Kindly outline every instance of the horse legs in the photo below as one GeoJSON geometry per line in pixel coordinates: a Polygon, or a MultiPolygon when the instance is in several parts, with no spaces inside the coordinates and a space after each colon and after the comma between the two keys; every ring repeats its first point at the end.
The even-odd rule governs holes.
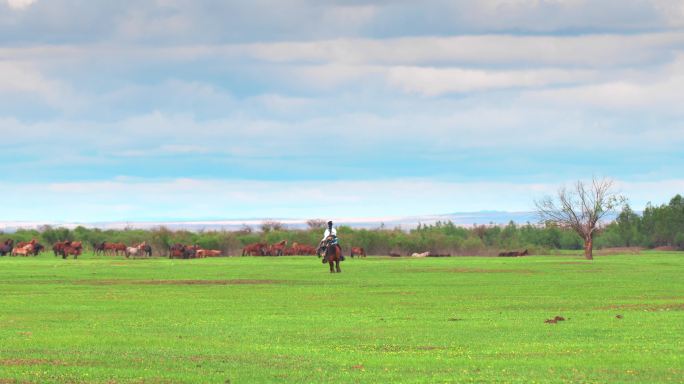
{"type": "Polygon", "coordinates": [[[340,264],[340,262],[338,258],[336,261],[336,271],[339,273],[341,273],[340,264]]]}
{"type": "Polygon", "coordinates": [[[330,273],[335,273],[334,266],[334,261],[331,260],[329,261],[330,273]]]}

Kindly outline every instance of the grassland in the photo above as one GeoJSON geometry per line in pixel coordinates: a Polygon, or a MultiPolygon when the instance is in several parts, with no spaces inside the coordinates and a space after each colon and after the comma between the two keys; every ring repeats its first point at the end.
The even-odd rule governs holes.
{"type": "Polygon", "coordinates": [[[126,260],[122,258],[95,258],[87,254],[78,260],[62,260],[46,255],[36,258],[0,258],[0,383],[58,383],[69,382],[132,383],[389,382],[681,382],[684,375],[684,253],[649,254],[599,257],[592,262],[573,256],[538,256],[522,258],[370,258],[343,262],[343,273],[333,275],[314,257],[126,260]],[[558,314],[567,320],[552,325],[543,321],[558,314]]]}

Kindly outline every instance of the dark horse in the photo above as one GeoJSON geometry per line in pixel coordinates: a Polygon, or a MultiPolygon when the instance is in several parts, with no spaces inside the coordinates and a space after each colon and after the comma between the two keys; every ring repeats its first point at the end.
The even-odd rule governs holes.
{"type": "Polygon", "coordinates": [[[340,273],[341,271],[340,266],[340,262],[342,259],[342,252],[341,247],[337,244],[331,244],[330,241],[332,240],[328,240],[327,243],[328,243],[325,250],[325,256],[323,261],[324,263],[327,261],[330,267],[330,272],[333,273],[337,272],[340,273]]]}
{"type": "Polygon", "coordinates": [[[12,249],[13,249],[14,241],[11,239],[7,239],[1,244],[0,245],[0,256],[4,256],[11,253],[12,249]]]}

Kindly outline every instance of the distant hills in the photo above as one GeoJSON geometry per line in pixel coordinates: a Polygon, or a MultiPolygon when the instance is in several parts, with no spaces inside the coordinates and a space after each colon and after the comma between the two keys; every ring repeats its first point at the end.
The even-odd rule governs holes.
{"type": "MultiPolygon", "coordinates": [[[[209,230],[225,230],[232,231],[242,229],[245,225],[257,230],[263,221],[277,221],[292,229],[302,229],[307,228],[306,219],[278,218],[271,218],[253,219],[201,220],[176,220],[142,221],[82,222],[50,222],[28,221],[0,221],[0,231],[13,232],[19,229],[36,229],[44,225],[59,226],[70,228],[81,226],[90,228],[111,229],[121,229],[125,228],[148,229],[162,226],[175,230],[188,230],[192,231],[209,230]]],[[[450,221],[459,226],[469,227],[475,225],[489,224],[504,225],[512,221],[518,224],[537,223],[536,213],[531,212],[481,211],[475,212],[397,217],[355,218],[332,218],[337,225],[345,225],[357,228],[399,228],[408,230],[416,227],[420,224],[433,224],[439,221],[444,222],[450,221]]]]}

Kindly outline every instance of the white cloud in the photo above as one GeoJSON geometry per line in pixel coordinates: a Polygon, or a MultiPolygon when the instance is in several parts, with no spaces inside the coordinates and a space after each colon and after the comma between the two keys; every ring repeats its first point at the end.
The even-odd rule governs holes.
{"type": "Polygon", "coordinates": [[[642,64],[671,58],[673,52],[684,47],[684,32],[663,32],[622,35],[618,34],[588,34],[577,36],[535,36],[498,34],[443,37],[414,37],[379,39],[342,39],[307,42],[281,42],[226,46],[223,50],[229,50],[261,60],[279,63],[327,63],[365,65],[404,65],[441,64],[494,65],[581,66],[606,67],[642,64]]]}
{"type": "Polygon", "coordinates": [[[6,1],[10,8],[21,10],[30,7],[34,2],[35,4],[36,0],[6,0],[6,1]]]}
{"type": "Polygon", "coordinates": [[[538,87],[587,82],[597,77],[596,73],[589,71],[548,69],[504,71],[491,71],[454,68],[407,67],[395,67],[388,70],[388,83],[406,92],[421,94],[427,96],[435,96],[448,93],[461,93],[497,89],[538,87]]]}
{"type": "Polygon", "coordinates": [[[377,12],[377,7],[372,5],[335,5],[324,10],[321,21],[323,25],[355,29],[368,24],[372,21],[377,12]]]}
{"type": "Polygon", "coordinates": [[[39,108],[44,105],[65,112],[71,112],[83,106],[84,102],[72,87],[58,78],[47,77],[33,62],[15,61],[0,61],[0,103],[16,106],[19,102],[22,107],[39,108]]]}
{"type": "Polygon", "coordinates": [[[683,114],[681,107],[684,101],[684,55],[679,55],[675,61],[656,70],[652,69],[642,72],[634,71],[621,79],[598,81],[593,84],[587,84],[557,89],[549,89],[534,91],[529,91],[522,95],[522,100],[526,102],[577,108],[601,108],[615,110],[635,109],[663,112],[670,114],[683,114]]]}
{"type": "Polygon", "coordinates": [[[268,42],[244,44],[228,44],[216,43],[186,44],[181,40],[171,44],[155,45],[115,42],[52,45],[38,44],[0,47],[0,58],[19,60],[52,61],[56,62],[101,59],[109,63],[134,61],[140,63],[181,62],[211,59],[223,62],[239,62],[243,60],[255,60],[272,63],[298,63],[304,65],[322,64],[400,66],[429,65],[499,66],[584,67],[610,67],[629,66],[658,63],[669,60],[684,49],[684,31],[622,34],[589,33],[575,36],[488,34],[475,35],[384,38],[343,38],[308,41],[268,42]]]}
{"type": "Polygon", "coordinates": [[[34,68],[30,64],[15,62],[0,61],[0,92],[9,93],[17,92],[22,93],[35,93],[42,97],[49,99],[54,99],[58,98],[60,85],[57,81],[46,79],[39,71],[34,68]]]}

